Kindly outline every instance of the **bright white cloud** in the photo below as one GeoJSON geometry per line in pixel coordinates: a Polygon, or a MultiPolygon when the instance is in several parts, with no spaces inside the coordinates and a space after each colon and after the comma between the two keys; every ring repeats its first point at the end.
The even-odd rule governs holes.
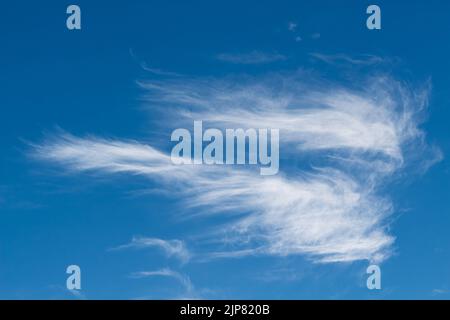
{"type": "MultiPolygon", "coordinates": [[[[365,82],[365,86],[344,86],[314,79],[311,74],[297,73],[292,75],[274,74],[262,79],[192,80],[168,80],[141,84],[148,93],[148,102],[154,113],[164,109],[161,118],[174,127],[191,127],[193,120],[202,120],[214,127],[233,128],[280,128],[280,143],[285,156],[277,176],[261,176],[250,168],[233,166],[172,165],[170,157],[150,146],[133,141],[118,141],[91,137],[79,138],[64,133],[35,147],[35,155],[42,159],[57,163],[72,170],[138,174],[159,182],[164,189],[172,192],[190,207],[199,208],[200,214],[220,214],[228,216],[227,226],[217,226],[212,234],[232,246],[230,250],[211,253],[211,257],[236,257],[255,254],[283,255],[302,254],[317,262],[336,262],[362,260],[382,261],[390,255],[394,238],[389,232],[388,218],[393,211],[391,201],[378,190],[392,177],[423,157],[424,150],[428,150],[424,140],[424,134],[418,127],[427,103],[428,88],[413,91],[401,83],[387,77],[377,77],[365,82]],[[310,166],[298,168],[293,164],[306,158],[310,166]]],[[[435,160],[438,154],[433,154],[430,159],[435,160]]]]}

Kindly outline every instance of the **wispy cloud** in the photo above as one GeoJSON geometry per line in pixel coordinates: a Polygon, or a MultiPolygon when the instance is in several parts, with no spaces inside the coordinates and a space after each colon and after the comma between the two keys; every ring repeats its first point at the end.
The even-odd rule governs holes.
{"type": "Polygon", "coordinates": [[[167,188],[180,194],[186,194],[185,201],[191,206],[211,206],[222,212],[230,211],[251,212],[246,216],[231,224],[226,230],[234,234],[236,243],[240,243],[240,236],[252,238],[252,242],[264,244],[262,253],[280,255],[303,253],[321,257],[320,261],[342,261],[371,258],[372,255],[392,243],[392,238],[386,235],[380,225],[383,217],[390,211],[390,205],[381,200],[371,199],[370,192],[344,174],[324,169],[301,178],[291,179],[281,176],[266,178],[250,172],[223,167],[213,171],[213,167],[179,166],[171,165],[170,158],[148,146],[114,141],[80,139],[66,135],[54,144],[40,147],[40,155],[64,163],[71,163],[71,169],[80,170],[99,170],[112,173],[126,172],[145,175],[159,181],[167,188]],[[154,159],[155,154],[159,155],[159,159],[154,159]]]}
{"type": "Polygon", "coordinates": [[[130,277],[138,279],[153,277],[167,277],[172,278],[178,281],[183,287],[185,291],[183,294],[183,297],[189,297],[189,299],[195,299],[196,297],[194,287],[189,277],[185,275],[173,270],[169,268],[165,268],[157,270],[151,271],[147,271],[135,272],[130,275],[130,277]]]}
{"type": "Polygon", "coordinates": [[[87,299],[85,295],[79,290],[68,290],[70,289],[66,290],[71,293],[74,297],[80,300],[85,300],[87,299]]]}
{"type": "MultiPolygon", "coordinates": [[[[357,56],[353,56],[345,54],[330,54],[314,53],[309,54],[314,58],[329,64],[340,64],[345,63],[355,65],[370,65],[379,64],[387,61],[386,59],[378,56],[367,54],[357,56]]],[[[320,38],[320,34],[315,34],[311,36],[315,39],[320,38]]]]}
{"type": "Polygon", "coordinates": [[[217,59],[225,62],[237,64],[248,64],[246,65],[255,64],[265,64],[280,61],[287,60],[286,56],[278,53],[268,53],[257,51],[254,51],[246,53],[224,53],[217,55],[217,59]]]}
{"type": "Polygon", "coordinates": [[[165,189],[173,193],[189,207],[198,207],[201,214],[221,214],[228,218],[228,224],[214,227],[212,235],[230,245],[230,250],[211,253],[211,257],[238,257],[258,254],[281,255],[302,254],[317,262],[338,262],[360,260],[382,261],[390,256],[394,239],[389,233],[389,218],[393,211],[393,206],[388,196],[380,191],[392,178],[425,158],[437,158],[425,142],[425,134],[419,127],[427,106],[428,86],[413,90],[388,76],[380,76],[368,79],[357,79],[361,86],[339,84],[314,78],[309,74],[300,72],[292,74],[271,74],[266,77],[253,79],[246,77],[234,79],[193,79],[156,81],[140,84],[148,93],[147,97],[153,111],[164,110],[160,117],[175,127],[191,126],[193,120],[202,120],[212,126],[222,128],[280,128],[280,143],[285,159],[278,176],[261,176],[250,168],[230,166],[172,165],[169,156],[151,146],[134,141],[122,141],[90,137],[80,138],[63,133],[33,147],[34,154],[41,159],[59,164],[71,170],[143,175],[157,182],[165,189]],[[295,165],[303,160],[310,164],[306,166],[295,165]]]}
{"type": "Polygon", "coordinates": [[[289,22],[288,25],[288,30],[293,32],[296,31],[297,25],[297,23],[293,22],[289,22]]]}
{"type": "Polygon", "coordinates": [[[432,291],[432,295],[434,296],[441,295],[445,295],[449,293],[450,291],[445,289],[433,289],[432,291]]]}
{"type": "Polygon", "coordinates": [[[156,238],[152,238],[135,236],[132,239],[130,243],[118,246],[110,250],[120,250],[129,249],[136,248],[134,249],[157,248],[163,250],[166,255],[170,257],[175,257],[179,259],[184,262],[186,262],[190,259],[191,255],[184,242],[176,239],[172,240],[165,240],[156,238]]]}
{"type": "Polygon", "coordinates": [[[163,76],[174,77],[178,77],[182,76],[181,74],[173,72],[163,70],[156,68],[149,67],[146,62],[142,62],[141,65],[141,66],[144,70],[157,75],[163,76]]]}
{"type": "Polygon", "coordinates": [[[173,72],[164,70],[157,68],[150,67],[147,62],[143,61],[142,59],[137,56],[132,48],[130,48],[129,51],[130,56],[139,64],[142,69],[151,73],[155,75],[171,77],[178,77],[183,75],[173,72]]]}

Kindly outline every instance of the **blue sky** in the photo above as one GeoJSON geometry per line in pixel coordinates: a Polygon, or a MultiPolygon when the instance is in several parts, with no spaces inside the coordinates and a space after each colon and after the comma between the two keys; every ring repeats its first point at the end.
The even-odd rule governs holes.
{"type": "Polygon", "coordinates": [[[68,31],[65,25],[67,3],[46,1],[3,3],[0,25],[2,43],[0,89],[0,298],[22,299],[93,299],[182,298],[347,299],[450,298],[449,176],[449,117],[450,93],[448,1],[378,1],[382,14],[382,29],[370,31],[365,27],[367,1],[311,1],[194,1],[131,1],[125,5],[106,1],[77,1],[82,13],[82,31],[68,31]],[[189,111],[196,121],[207,115],[217,126],[274,123],[280,127],[280,175],[264,180],[250,170],[232,167],[228,173],[215,168],[183,178],[179,171],[148,173],[171,148],[170,133],[179,126],[191,129],[192,121],[182,111],[189,111]],[[82,291],[78,296],[65,289],[67,265],[78,264],[82,271],[82,291]],[[375,261],[382,267],[382,291],[367,290],[365,268],[375,261]],[[310,121],[304,121],[304,106],[311,108],[310,121]],[[289,118],[302,124],[288,130],[289,118]],[[244,197],[232,195],[238,186],[244,197]],[[131,169],[118,169],[126,163],[131,169]],[[225,206],[235,206],[224,213],[225,206]]]}

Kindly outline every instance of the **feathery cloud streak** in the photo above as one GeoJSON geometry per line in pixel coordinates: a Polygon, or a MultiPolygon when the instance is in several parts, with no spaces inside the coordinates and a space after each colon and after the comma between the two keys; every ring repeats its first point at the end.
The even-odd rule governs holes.
{"type": "MultiPolygon", "coordinates": [[[[184,288],[186,292],[185,295],[193,295],[194,291],[194,287],[189,277],[182,274],[178,272],[168,268],[163,268],[163,269],[151,271],[147,271],[135,272],[130,275],[133,278],[145,278],[158,276],[161,277],[167,277],[172,278],[178,281],[184,288]]],[[[188,297],[191,298],[193,297],[188,297]]]]}
{"type": "Polygon", "coordinates": [[[421,158],[421,151],[427,150],[423,132],[418,127],[427,104],[428,88],[415,91],[389,77],[378,76],[365,82],[366,86],[349,85],[345,86],[314,79],[303,73],[289,74],[273,74],[261,79],[191,79],[142,82],[141,86],[148,92],[147,99],[152,112],[159,112],[174,127],[191,126],[193,120],[202,120],[214,127],[229,128],[280,128],[280,144],[285,150],[285,165],[278,176],[262,176],[248,168],[236,166],[172,165],[170,156],[150,146],[133,141],[118,141],[93,137],[83,138],[62,134],[35,146],[33,151],[39,158],[59,164],[71,170],[139,174],[158,182],[191,207],[195,207],[203,214],[226,214],[230,222],[224,227],[218,225],[215,234],[233,242],[232,251],[212,253],[213,257],[228,257],[256,254],[284,255],[302,254],[317,262],[336,262],[360,260],[382,261],[390,255],[394,237],[388,233],[389,219],[394,209],[389,199],[378,191],[393,176],[421,158]],[[310,166],[302,167],[293,165],[306,157],[310,166]]]}
{"type": "Polygon", "coordinates": [[[170,257],[172,256],[176,257],[185,262],[189,260],[191,255],[186,247],[184,242],[180,240],[175,239],[171,240],[166,240],[155,238],[143,237],[135,236],[130,243],[119,246],[111,249],[112,250],[119,250],[137,248],[135,249],[155,248],[159,248],[164,251],[166,255],[170,257]]]}

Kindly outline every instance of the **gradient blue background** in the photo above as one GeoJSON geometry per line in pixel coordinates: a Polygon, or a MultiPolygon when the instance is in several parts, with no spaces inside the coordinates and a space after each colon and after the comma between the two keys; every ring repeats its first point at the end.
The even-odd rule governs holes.
{"type": "Polygon", "coordinates": [[[450,1],[375,1],[382,8],[382,31],[369,31],[365,26],[367,1],[127,1],[79,1],[74,2],[82,9],[82,31],[68,31],[65,26],[67,1],[4,1],[0,8],[0,298],[25,299],[74,298],[65,288],[67,264],[78,264],[82,269],[82,295],[89,299],[173,298],[182,295],[183,287],[172,278],[131,279],[128,275],[133,272],[171,267],[189,276],[199,296],[206,298],[355,298],[359,299],[374,298],[450,298],[450,168],[447,156],[450,150],[449,122],[450,118],[450,1]],[[396,236],[396,254],[382,265],[382,291],[372,292],[365,287],[367,262],[323,265],[311,264],[301,257],[252,257],[181,265],[153,250],[112,252],[107,249],[129,242],[133,235],[153,236],[168,239],[208,228],[209,221],[184,221],[177,219],[177,205],[157,195],[135,197],[131,191],[143,188],[147,181],[130,177],[95,182],[87,176],[63,176],[55,169],[35,162],[27,156],[27,143],[40,141],[46,133],[62,128],[76,135],[92,134],[152,141],[151,114],[142,111],[141,91],[135,81],[149,77],[139,64],[143,60],[152,67],[197,76],[219,76],[240,71],[255,75],[272,70],[293,70],[302,67],[314,68],[326,75],[336,76],[336,70],[311,60],[310,52],[328,53],[369,54],[398,58],[405,71],[401,76],[412,82],[432,81],[429,118],[424,126],[430,142],[439,145],[445,158],[424,175],[390,186],[389,192],[396,206],[391,232],[396,236]],[[282,53],[290,58],[270,65],[247,66],[220,63],[213,57],[224,52],[246,52],[255,50],[282,53]],[[297,31],[304,41],[294,42],[296,34],[288,31],[287,26],[291,20],[298,24],[297,31]],[[313,33],[320,33],[320,39],[311,39],[313,33]]]}

